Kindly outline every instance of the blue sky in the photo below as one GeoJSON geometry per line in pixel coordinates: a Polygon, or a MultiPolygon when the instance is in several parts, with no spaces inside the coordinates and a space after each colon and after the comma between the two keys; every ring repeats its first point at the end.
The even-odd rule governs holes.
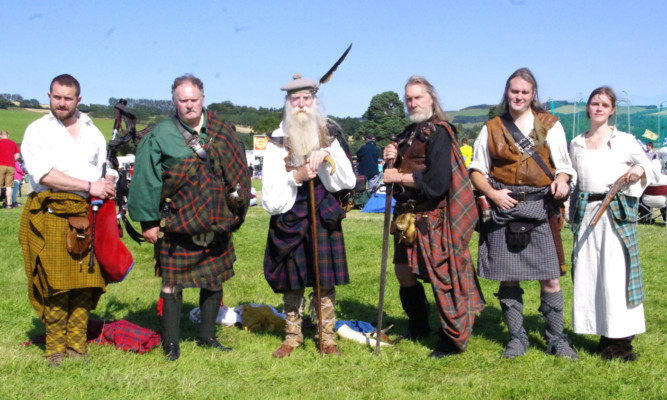
{"type": "Polygon", "coordinates": [[[454,110],[481,103],[495,104],[500,100],[505,80],[515,69],[526,66],[532,69],[538,80],[541,100],[585,98],[596,87],[607,84],[615,88],[620,98],[626,90],[632,104],[645,105],[667,101],[666,64],[667,4],[664,0],[646,1],[439,0],[419,1],[289,1],[141,1],[21,1],[0,0],[1,52],[0,93],[14,93],[46,103],[49,80],[61,73],[70,73],[82,82],[83,103],[107,104],[110,97],[169,99],[172,80],[183,73],[194,73],[205,82],[206,103],[230,101],[237,105],[283,107],[283,94],[279,89],[296,72],[318,80],[351,42],[353,49],[331,80],[319,90],[328,115],[361,117],[373,96],[390,89],[402,95],[404,83],[411,74],[423,74],[435,85],[445,109],[454,110]]]}

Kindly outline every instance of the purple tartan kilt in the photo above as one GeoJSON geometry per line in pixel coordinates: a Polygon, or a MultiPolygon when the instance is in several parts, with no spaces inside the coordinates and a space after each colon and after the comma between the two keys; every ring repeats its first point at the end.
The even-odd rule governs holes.
{"type": "Polygon", "coordinates": [[[205,288],[222,284],[234,275],[233,264],[236,258],[233,244],[230,235],[226,238],[218,237],[206,248],[195,245],[189,235],[171,233],[167,233],[164,238],[155,245],[156,271],[162,278],[163,285],[178,286],[185,288],[197,287],[205,288]]]}
{"type": "MultiPolygon", "coordinates": [[[[265,278],[275,293],[282,293],[286,291],[315,286],[315,271],[313,267],[313,258],[311,226],[309,221],[301,221],[300,225],[308,226],[306,230],[284,230],[278,229],[277,221],[285,215],[271,216],[270,226],[265,254],[264,265],[265,278]]],[[[317,227],[320,287],[326,288],[349,283],[349,278],[346,257],[344,239],[340,223],[334,229],[328,230],[320,222],[317,227]]]]}

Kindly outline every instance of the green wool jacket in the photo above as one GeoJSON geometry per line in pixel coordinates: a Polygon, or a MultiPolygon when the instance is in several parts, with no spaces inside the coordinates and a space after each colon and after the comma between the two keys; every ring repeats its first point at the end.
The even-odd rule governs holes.
{"type": "MultiPolygon", "coordinates": [[[[137,149],[132,180],[130,187],[128,202],[128,210],[132,220],[140,222],[158,222],[162,216],[160,211],[161,195],[163,182],[162,177],[163,172],[168,170],[176,164],[193,155],[193,151],[185,145],[184,138],[171,119],[167,118],[159,123],[149,134],[142,138],[137,149]]],[[[208,121],[208,112],[204,110],[204,120],[200,135],[200,143],[204,144],[208,139],[207,129],[208,121]]],[[[192,133],[196,133],[187,127],[192,133]]]]}

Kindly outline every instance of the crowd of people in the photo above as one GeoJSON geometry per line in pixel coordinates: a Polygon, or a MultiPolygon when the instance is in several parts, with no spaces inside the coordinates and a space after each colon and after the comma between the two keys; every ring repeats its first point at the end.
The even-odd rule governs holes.
{"type": "MultiPolygon", "coordinates": [[[[360,172],[371,187],[381,178],[395,199],[391,229],[394,245],[393,261],[402,307],[407,317],[406,339],[421,341],[431,338],[430,305],[422,282],[429,283],[440,323],[436,330],[437,342],[429,357],[440,358],[466,352],[476,315],[486,305],[477,277],[500,282],[496,295],[509,333],[503,358],[522,357],[531,345],[524,323],[522,281],[539,281],[546,353],[573,360],[580,358],[565,333],[564,298],[559,279],[567,272],[560,233],[563,203],[570,198],[570,227],[575,235],[571,264],[574,283],[573,332],[601,336],[597,351],[606,359],[636,360],[631,340],[645,330],[643,303],[644,296],[635,225],[638,199],[644,188],[659,176],[633,137],[608,124],[617,100],[611,87],[593,90],[585,108],[592,128],[574,139],[569,147],[559,119],[543,109],[538,97],[538,84],[530,69],[520,68],[506,80],[499,115],[484,124],[473,146],[462,140],[442,110],[436,89],[422,76],[412,75],[405,85],[404,99],[411,123],[381,151],[371,135],[357,154],[360,172]],[[468,247],[474,228],[479,231],[477,272],[468,247]],[[490,205],[490,218],[481,218],[476,203],[484,197],[490,205]],[[608,189],[619,177],[626,183],[617,193],[608,189]],[[377,168],[380,151],[385,164],[381,175],[377,168]],[[599,221],[592,218],[607,206],[599,221]]],[[[127,207],[132,219],[140,223],[144,241],[154,245],[155,274],[160,278],[162,352],[169,361],[180,359],[180,324],[184,288],[198,288],[201,319],[196,344],[222,353],[233,350],[219,342],[215,326],[223,293],[223,283],[233,277],[235,256],[233,233],[243,225],[251,197],[250,175],[243,147],[223,118],[204,107],[204,83],[192,74],[175,78],[171,90],[175,113],[159,123],[138,145],[127,207]]],[[[86,327],[89,314],[105,291],[106,281],[92,253],[88,232],[76,229],[81,220],[88,220],[91,199],[113,200],[118,173],[106,167],[106,141],[91,119],[76,109],[81,100],[79,81],[67,74],[53,78],[49,91],[50,113],[28,126],[20,150],[4,130],[0,135],[0,171],[8,200],[12,197],[16,161],[22,153],[33,190],[25,201],[20,230],[30,300],[46,328],[46,359],[57,367],[65,358],[86,359],[86,327]]],[[[303,315],[307,305],[306,290],[311,287],[309,314],[318,320],[315,339],[322,354],[342,356],[335,340],[336,286],[350,284],[342,221],[346,217],[340,195],[358,184],[351,154],[339,125],[325,116],[318,94],[320,83],[297,74],[280,89],[285,92],[284,116],[279,128],[270,134],[263,162],[261,206],[271,215],[263,263],[265,279],[273,292],[282,294],[286,320],[284,341],[272,356],[284,359],[304,343],[303,315]]]]}

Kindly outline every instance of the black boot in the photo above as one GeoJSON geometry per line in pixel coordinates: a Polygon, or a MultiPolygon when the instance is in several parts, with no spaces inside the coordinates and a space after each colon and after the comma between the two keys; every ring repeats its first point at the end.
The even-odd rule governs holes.
{"type": "Polygon", "coordinates": [[[439,337],[436,347],[433,352],[429,354],[429,357],[434,358],[442,358],[447,356],[461,353],[461,351],[456,345],[450,337],[445,334],[441,329],[438,333],[439,337]]]}
{"type": "Polygon", "coordinates": [[[199,302],[200,306],[201,321],[197,343],[199,346],[216,348],[222,351],[231,351],[231,348],[221,345],[216,338],[216,320],[218,315],[223,294],[222,290],[216,291],[211,291],[207,289],[201,289],[199,302]]]}
{"type": "Polygon", "coordinates": [[[429,307],[422,283],[418,283],[409,287],[400,287],[399,292],[402,306],[408,317],[408,332],[405,336],[411,340],[418,340],[428,338],[430,335],[429,312],[429,307]]]}
{"type": "Polygon", "coordinates": [[[567,337],[564,331],[563,306],[563,296],[562,291],[553,293],[541,292],[541,304],[538,310],[544,315],[546,321],[545,332],[545,336],[547,347],[545,352],[561,357],[566,357],[572,360],[579,359],[578,355],[570,345],[567,337]]]}
{"type": "Polygon", "coordinates": [[[182,305],[182,291],[177,293],[167,293],[161,292],[160,297],[163,302],[162,329],[162,343],[163,351],[169,361],[175,361],[180,357],[179,338],[179,330],[182,305]]]}
{"type": "Polygon", "coordinates": [[[602,359],[608,360],[619,359],[626,362],[634,362],[637,358],[638,354],[633,352],[632,342],[634,338],[634,335],[629,337],[615,339],[611,338],[607,338],[609,344],[601,352],[602,359]]]}

